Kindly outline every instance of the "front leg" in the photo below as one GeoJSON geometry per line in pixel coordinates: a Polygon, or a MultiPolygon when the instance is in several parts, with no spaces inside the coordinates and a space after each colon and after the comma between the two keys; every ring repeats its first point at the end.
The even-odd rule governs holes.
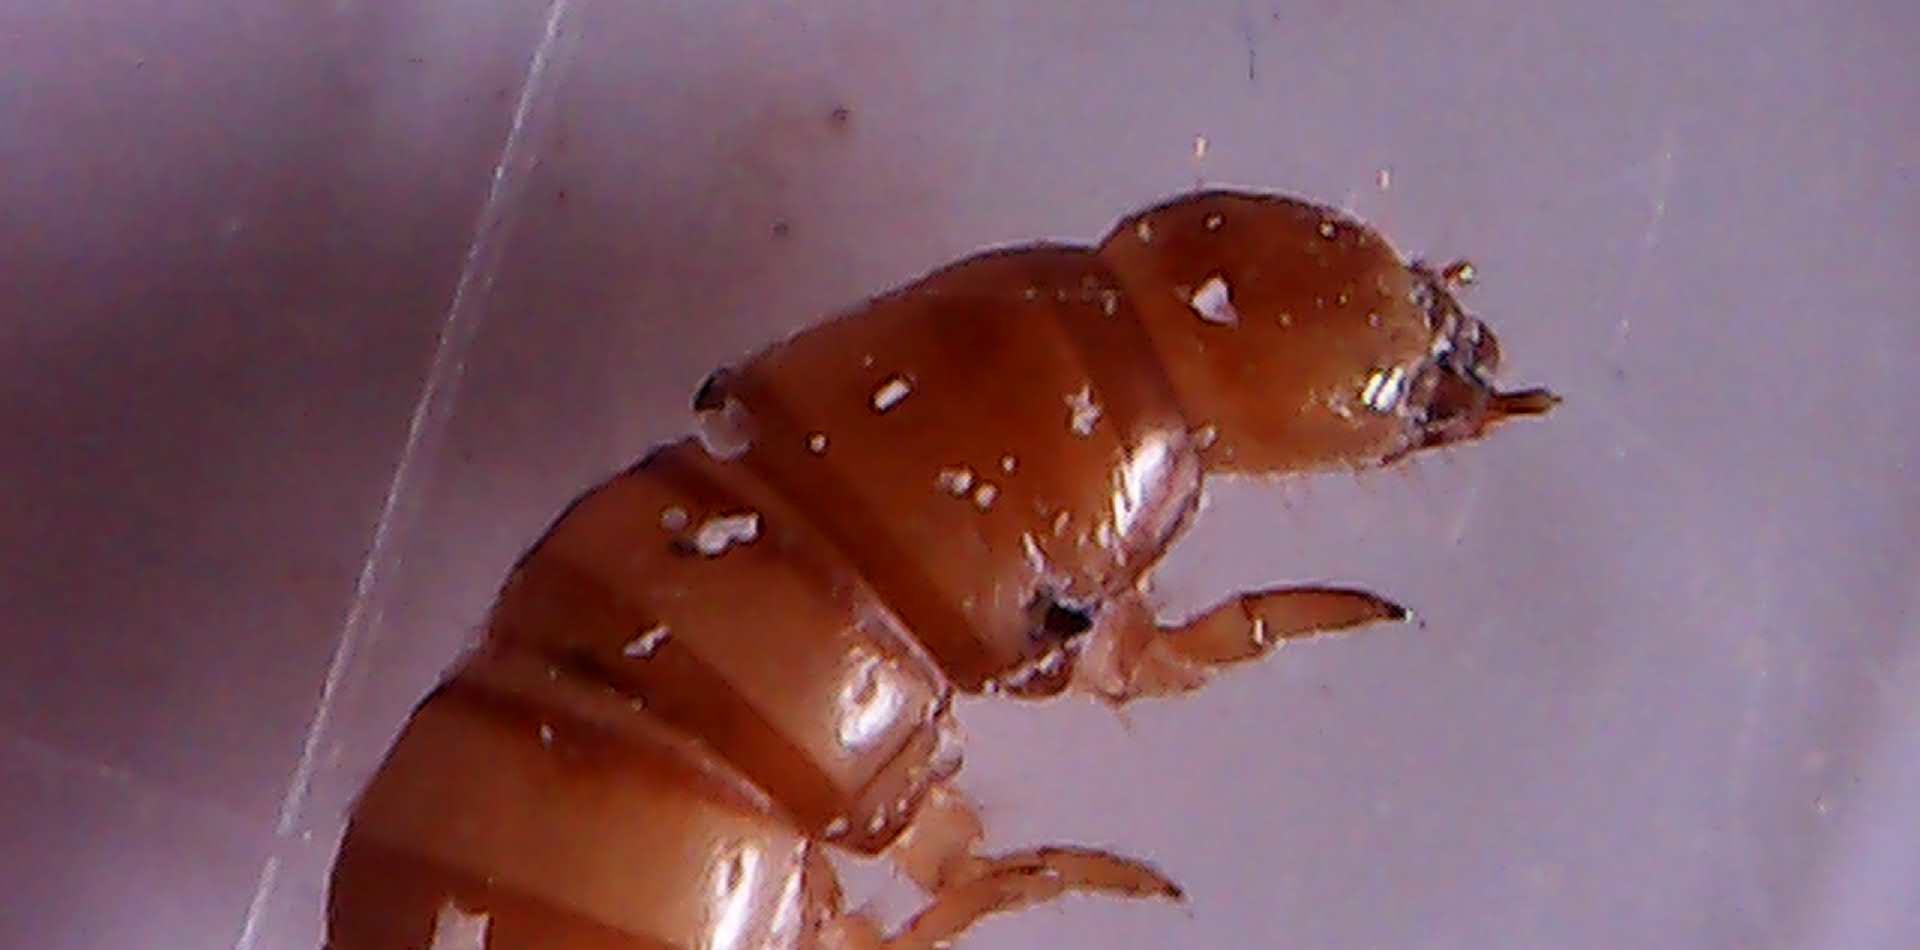
{"type": "Polygon", "coordinates": [[[1137,594],[1111,604],[1103,614],[1074,671],[1077,688],[1117,704],[1142,697],[1184,693],[1203,685],[1215,669],[1261,658],[1286,641],[1347,631],[1379,621],[1406,621],[1412,614],[1405,608],[1365,591],[1328,587],[1296,587],[1245,593],[1232,597],[1180,626],[1161,625],[1137,594]]]}

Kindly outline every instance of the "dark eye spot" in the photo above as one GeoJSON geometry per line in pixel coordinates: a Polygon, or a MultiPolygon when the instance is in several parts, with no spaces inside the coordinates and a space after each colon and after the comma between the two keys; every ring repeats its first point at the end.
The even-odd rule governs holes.
{"type": "Polygon", "coordinates": [[[1087,632],[1093,625],[1093,612],[1090,608],[1064,604],[1049,598],[1045,602],[1045,606],[1040,619],[1040,632],[1045,639],[1064,641],[1087,632]]]}

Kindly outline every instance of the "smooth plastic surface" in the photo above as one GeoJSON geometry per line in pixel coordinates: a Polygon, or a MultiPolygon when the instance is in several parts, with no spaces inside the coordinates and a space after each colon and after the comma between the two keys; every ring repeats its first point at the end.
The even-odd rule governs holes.
{"type": "Polygon", "coordinates": [[[1317,580],[1366,585],[1416,608],[1425,625],[1291,648],[1186,700],[1143,705],[1123,721],[1086,704],[967,703],[968,772],[997,844],[1088,841],[1156,860],[1189,889],[1189,911],[1080,901],[991,923],[974,947],[1909,947],[1920,941],[1920,804],[1920,433],[1909,376],[1920,342],[1913,304],[1916,9],[1905,4],[1024,3],[204,2],[170,5],[0,3],[0,598],[0,947],[312,948],[343,813],[409,709],[467,643],[511,562],[576,492],[688,425],[687,397],[710,367],[986,244],[1098,236],[1122,214],[1203,181],[1281,190],[1348,206],[1411,254],[1475,259],[1482,281],[1465,301],[1499,329],[1510,383],[1551,385],[1568,400],[1553,416],[1395,474],[1221,490],[1159,585],[1175,614],[1244,587],[1317,580]]]}

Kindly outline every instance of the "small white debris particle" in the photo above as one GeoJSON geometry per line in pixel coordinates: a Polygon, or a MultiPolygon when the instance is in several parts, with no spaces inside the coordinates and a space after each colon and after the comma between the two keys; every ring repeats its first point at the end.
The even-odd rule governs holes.
{"type": "Polygon", "coordinates": [[[891,376],[872,394],[872,405],[875,410],[883,413],[889,411],[909,396],[912,390],[910,383],[901,376],[891,376]]]}
{"type": "Polygon", "coordinates": [[[553,729],[549,724],[541,723],[538,729],[539,741],[544,746],[551,746],[554,740],[555,734],[553,729]]]}
{"type": "Polygon", "coordinates": [[[1000,462],[1000,466],[1003,472],[1007,474],[1013,474],[1016,470],[1018,466],[1017,460],[1012,454],[1002,455],[1000,462]]]}
{"type": "Polygon", "coordinates": [[[867,824],[867,831],[871,834],[877,834],[885,827],[886,821],[886,813],[882,810],[877,810],[871,817],[867,824]]]}
{"type": "Polygon", "coordinates": [[[943,490],[957,498],[965,496],[972,487],[974,480],[974,473],[966,467],[943,468],[936,477],[936,484],[943,490]]]}
{"type": "Polygon", "coordinates": [[[823,827],[823,834],[830,839],[836,839],[844,835],[849,829],[850,824],[846,816],[836,816],[823,827]]]}
{"type": "Polygon", "coordinates": [[[1230,300],[1230,290],[1224,278],[1215,274],[1190,296],[1189,304],[1202,321],[1229,327],[1238,323],[1240,317],[1230,300]]]}
{"type": "Polygon", "coordinates": [[[1251,640],[1256,647],[1265,648],[1268,644],[1269,638],[1267,623],[1263,617],[1256,617],[1253,621],[1251,632],[1251,640]]]}
{"type": "Polygon", "coordinates": [[[693,540],[693,544],[700,553],[710,557],[718,556],[737,544],[752,543],[759,536],[760,520],[758,513],[746,512],[737,514],[710,518],[702,523],[693,540]]]}
{"type": "Polygon", "coordinates": [[[1222,226],[1224,222],[1224,216],[1218,213],[1207,214],[1203,221],[1203,226],[1205,230],[1211,232],[1218,231],[1222,226]]]}
{"type": "Polygon", "coordinates": [[[1387,191],[1391,186],[1391,169],[1382,167],[1377,174],[1377,185],[1380,191],[1387,191]]]}
{"type": "Polygon", "coordinates": [[[1203,451],[1212,447],[1217,440],[1218,434],[1217,427],[1212,424],[1204,424],[1192,432],[1196,447],[1203,451]]]}
{"type": "Polygon", "coordinates": [[[1076,392],[1065,397],[1066,404],[1069,409],[1069,429],[1077,435],[1084,437],[1091,435],[1101,418],[1102,408],[1094,401],[1089,384],[1076,392]]]}
{"type": "Polygon", "coordinates": [[[648,658],[670,637],[670,629],[664,624],[657,624],[627,643],[622,650],[623,655],[629,658],[648,658]]]}
{"type": "Polygon", "coordinates": [[[1336,237],[1337,233],[1337,226],[1331,221],[1322,221],[1319,225],[1318,232],[1323,238],[1332,239],[1336,237]]]}
{"type": "Polygon", "coordinates": [[[871,354],[864,354],[861,359],[861,367],[865,369],[871,369],[875,364],[875,357],[871,354]]]}
{"type": "Polygon", "coordinates": [[[1028,301],[1036,301],[1039,296],[1039,288],[1036,286],[1028,286],[1023,291],[1023,298],[1028,301]]]}
{"type": "Polygon", "coordinates": [[[1470,261],[1459,261],[1447,266],[1442,273],[1443,280],[1450,285],[1456,287],[1465,287],[1474,284],[1477,279],[1477,269],[1470,261]]]}
{"type": "Polygon", "coordinates": [[[484,912],[470,913],[463,910],[449,898],[440,907],[436,916],[431,945],[426,950],[485,950],[488,943],[490,926],[490,915],[484,912]]]}
{"type": "Polygon", "coordinates": [[[1329,410],[1341,418],[1350,421],[1355,418],[1350,405],[1351,401],[1335,392],[1330,391],[1326,394],[1324,403],[1329,410]]]}
{"type": "Polygon", "coordinates": [[[671,532],[677,532],[686,528],[689,522],[689,516],[685,509],[678,506],[669,506],[662,510],[660,520],[662,528],[671,532]]]}
{"type": "Polygon", "coordinates": [[[828,437],[823,433],[815,432],[808,437],[807,444],[808,450],[816,455],[824,454],[828,446],[828,437]]]}
{"type": "Polygon", "coordinates": [[[1056,514],[1052,522],[1052,532],[1057,537],[1062,536],[1066,533],[1070,520],[1070,512],[1063,510],[1056,514]]]}
{"type": "Polygon", "coordinates": [[[1195,136],[1194,145],[1194,155],[1195,159],[1204,159],[1209,149],[1209,144],[1208,139],[1203,135],[1195,136]]]}
{"type": "Polygon", "coordinates": [[[1110,317],[1116,315],[1119,303],[1119,293],[1111,289],[1103,289],[1100,294],[1102,311],[1105,315],[1110,317]]]}
{"type": "Polygon", "coordinates": [[[996,486],[988,482],[983,482],[974,490],[973,497],[975,506],[983,511],[991,508],[999,492],[996,486]]]}
{"type": "Polygon", "coordinates": [[[1396,406],[1402,397],[1406,375],[1404,368],[1396,366],[1386,371],[1377,371],[1371,374],[1362,391],[1362,400],[1377,413],[1390,413],[1396,406]]]}
{"type": "Polygon", "coordinates": [[[1153,227],[1148,219],[1142,218],[1137,222],[1135,230],[1137,236],[1142,244],[1150,243],[1153,238],[1153,227]]]}

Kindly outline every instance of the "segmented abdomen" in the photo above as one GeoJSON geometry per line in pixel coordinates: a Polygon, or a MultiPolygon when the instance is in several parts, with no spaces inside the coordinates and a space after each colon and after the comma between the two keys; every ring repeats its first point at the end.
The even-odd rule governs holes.
{"type": "MultiPolygon", "coordinates": [[[[951,683],[976,690],[1064,648],[1044,616],[1049,603],[1094,604],[1157,553],[1193,500],[1199,474],[1185,425],[1147,341],[1108,271],[1087,251],[1045,248],[973,258],[790,340],[702,387],[713,453],[691,439],[665,447],[578,501],[517,567],[495,611],[490,639],[544,656],[563,675],[607,686],[710,745],[764,788],[806,828],[858,848],[878,849],[909,816],[923,788],[958,764],[942,760],[940,719],[951,683]]],[[[1027,691],[1057,689],[1066,663],[1021,677],[1027,691]]]]}

